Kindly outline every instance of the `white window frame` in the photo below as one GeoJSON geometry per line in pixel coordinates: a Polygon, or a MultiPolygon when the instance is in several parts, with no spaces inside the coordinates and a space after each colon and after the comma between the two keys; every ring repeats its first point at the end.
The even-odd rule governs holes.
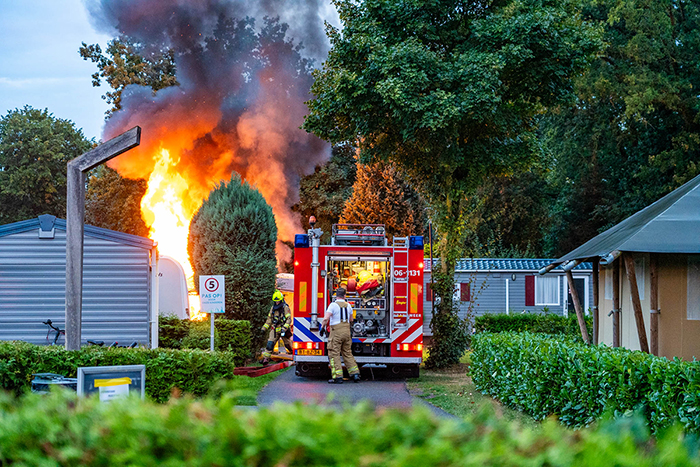
{"type": "MultiPolygon", "coordinates": [[[[590,288],[590,277],[587,275],[573,275],[573,279],[584,279],[584,297],[579,297],[580,305],[582,306],[585,317],[589,315],[590,303],[589,304],[590,288]]],[[[568,317],[568,302],[569,290],[568,279],[565,283],[566,290],[566,294],[565,311],[568,317]]]]}
{"type": "Polygon", "coordinates": [[[535,292],[534,290],[535,298],[535,306],[557,306],[561,304],[561,275],[555,276],[535,276],[535,292]],[[549,303],[538,301],[538,282],[541,281],[554,279],[555,277],[557,281],[557,299],[556,303],[549,303]]]}

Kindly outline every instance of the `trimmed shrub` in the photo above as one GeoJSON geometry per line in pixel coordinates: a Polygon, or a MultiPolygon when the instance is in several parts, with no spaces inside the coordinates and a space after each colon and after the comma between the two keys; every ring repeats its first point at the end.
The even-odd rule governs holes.
{"type": "Polygon", "coordinates": [[[549,420],[540,427],[525,430],[485,409],[464,420],[437,418],[425,407],[377,411],[365,403],[339,410],[301,404],[288,405],[278,404],[272,408],[249,411],[235,408],[233,399],[224,396],[217,401],[194,401],[184,398],[161,406],[133,399],[100,404],[95,397],[75,404],[75,396],[63,391],[46,397],[30,395],[18,401],[0,394],[0,465],[101,466],[105,465],[270,466],[437,466],[460,465],[497,466],[554,465],[562,467],[577,465],[660,466],[700,466],[697,440],[684,436],[678,428],[653,439],[641,420],[633,418],[607,422],[598,427],[573,432],[549,420]]]}
{"type": "Polygon", "coordinates": [[[68,351],[61,347],[53,346],[38,346],[24,342],[0,341],[0,386],[4,389],[19,394],[29,390],[33,373],[49,372],[61,374],[68,377],[76,377],[78,367],[145,364],[146,370],[146,395],[158,402],[166,402],[174,388],[198,396],[204,396],[215,382],[223,378],[232,378],[234,367],[242,365],[245,359],[235,352],[219,352],[213,353],[197,350],[147,349],[143,348],[133,349],[94,347],[86,347],[76,351],[68,351]]]}
{"type": "MultiPolygon", "coordinates": [[[[206,350],[210,349],[210,343],[211,325],[209,320],[198,321],[184,320],[171,316],[159,317],[159,347],[175,349],[197,349],[206,350]]],[[[245,320],[231,320],[219,316],[215,320],[215,350],[234,352],[236,360],[244,360],[250,356],[251,344],[251,336],[250,323],[245,320]]]]}
{"type": "Polygon", "coordinates": [[[191,321],[187,319],[181,319],[176,316],[159,316],[159,347],[174,349],[181,349],[183,339],[189,335],[191,321]]]}
{"type": "Polygon", "coordinates": [[[481,391],[498,399],[507,405],[527,413],[539,420],[554,414],[564,424],[575,427],[584,426],[598,419],[606,413],[615,416],[638,410],[655,433],[677,421],[689,432],[700,433],[700,362],[687,362],[676,359],[672,360],[622,348],[609,348],[605,346],[587,346],[571,338],[547,336],[529,333],[481,333],[473,337],[470,373],[476,386],[481,391]]]}
{"type": "MultiPolygon", "coordinates": [[[[477,333],[482,332],[490,332],[494,333],[507,332],[526,332],[550,334],[562,334],[580,338],[580,331],[576,315],[571,313],[568,317],[552,314],[539,314],[521,313],[509,315],[501,313],[496,314],[486,314],[475,318],[475,329],[477,333]]],[[[592,336],[592,317],[585,317],[585,321],[587,325],[589,336],[592,336]]]]}

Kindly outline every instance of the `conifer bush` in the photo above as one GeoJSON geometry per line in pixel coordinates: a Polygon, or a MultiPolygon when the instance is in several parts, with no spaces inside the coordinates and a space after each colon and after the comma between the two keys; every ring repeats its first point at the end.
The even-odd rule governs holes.
{"type": "Polygon", "coordinates": [[[260,193],[234,173],[228,184],[223,182],[211,192],[191,221],[188,242],[188,250],[195,273],[195,283],[198,287],[199,275],[225,275],[225,318],[249,321],[253,335],[252,346],[257,347],[262,336],[261,330],[272,302],[271,298],[275,288],[277,268],[276,253],[277,229],[272,209],[260,193]]]}

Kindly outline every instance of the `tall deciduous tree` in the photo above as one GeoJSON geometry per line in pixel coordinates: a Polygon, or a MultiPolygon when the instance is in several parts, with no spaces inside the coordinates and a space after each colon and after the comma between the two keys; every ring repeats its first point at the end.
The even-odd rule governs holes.
{"type": "Polygon", "coordinates": [[[481,185],[474,194],[468,218],[469,226],[465,252],[468,256],[479,257],[542,257],[544,249],[544,237],[551,225],[550,210],[556,197],[554,192],[547,182],[547,172],[541,165],[535,165],[527,170],[491,178],[481,185]]]}
{"type": "Polygon", "coordinates": [[[697,32],[700,21],[700,5],[684,0],[604,0],[593,3],[584,13],[605,26],[605,48],[600,56],[576,82],[576,106],[559,109],[543,124],[544,144],[557,162],[552,173],[552,182],[559,194],[559,201],[554,205],[551,217],[555,222],[548,238],[549,248],[554,255],[563,254],[681,185],[700,172],[700,76],[697,72],[700,62],[700,37],[697,32]]]}
{"type": "Polygon", "coordinates": [[[391,160],[412,180],[428,200],[439,231],[440,270],[434,272],[437,282],[435,292],[442,298],[431,324],[435,338],[427,364],[442,366],[458,361],[467,345],[467,323],[458,323],[451,298],[454,285],[453,269],[463,247],[468,197],[487,176],[511,172],[513,167],[528,165],[536,151],[535,138],[536,116],[545,108],[571,96],[571,76],[581,70],[600,45],[596,30],[580,18],[574,1],[504,1],[422,0],[402,3],[390,0],[335,0],[344,29],[328,28],[332,49],[322,70],[317,71],[312,91],[316,98],[309,102],[310,113],[303,127],[332,142],[358,142],[363,161],[391,160]]]}
{"type": "Polygon", "coordinates": [[[396,236],[422,235],[427,223],[426,206],[419,194],[403,179],[392,163],[378,162],[369,165],[363,164],[358,165],[357,178],[353,187],[353,195],[346,201],[341,221],[345,223],[360,223],[385,224],[386,231],[390,239],[396,236]]]}
{"type": "Polygon", "coordinates": [[[266,319],[275,287],[277,270],[275,248],[277,237],[277,229],[272,210],[260,193],[235,174],[229,182],[221,184],[211,192],[191,221],[188,242],[188,251],[195,273],[195,285],[198,285],[200,275],[225,275],[226,308],[225,317],[250,321],[256,345],[263,336],[260,330],[266,319]]]}
{"type": "Polygon", "coordinates": [[[147,237],[150,231],[141,216],[140,202],[147,189],[147,181],[139,179],[135,180],[122,177],[114,170],[103,164],[91,172],[88,183],[85,208],[86,214],[85,219],[86,223],[100,227],[140,236],[147,237]]]}
{"type": "Polygon", "coordinates": [[[39,110],[26,105],[24,108],[10,111],[0,119],[0,224],[24,220],[43,214],[49,214],[65,218],[66,208],[66,164],[70,160],[89,150],[95,144],[85,138],[81,130],[76,128],[73,122],[57,118],[46,110],[39,110]]]}
{"type": "Polygon", "coordinates": [[[108,117],[113,113],[121,108],[121,95],[125,87],[132,84],[150,87],[155,92],[160,89],[178,84],[176,74],[175,54],[174,50],[149,44],[140,44],[127,36],[123,35],[109,42],[104,55],[99,44],[88,45],[83,42],[79,50],[80,55],[85,60],[90,60],[97,65],[98,69],[92,76],[93,86],[99,87],[103,78],[114,91],[108,91],[101,97],[114,106],[106,112],[108,117]]]}

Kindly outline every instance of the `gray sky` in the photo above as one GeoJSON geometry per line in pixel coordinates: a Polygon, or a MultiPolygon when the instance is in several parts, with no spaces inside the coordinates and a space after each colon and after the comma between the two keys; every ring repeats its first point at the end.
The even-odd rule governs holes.
{"type": "Polygon", "coordinates": [[[88,20],[87,11],[80,0],[0,0],[0,115],[5,116],[11,110],[28,105],[41,109],[48,108],[56,117],[73,121],[90,138],[100,139],[105,113],[109,106],[100,97],[108,88],[104,86],[96,88],[91,85],[91,74],[96,71],[95,65],[82,59],[78,52],[81,42],[100,43],[103,48],[111,37],[96,32],[88,20]]]}
{"type": "MultiPolygon", "coordinates": [[[[107,35],[94,29],[88,18],[88,12],[82,0],[0,0],[0,116],[6,116],[8,111],[28,105],[40,109],[47,108],[55,117],[70,120],[89,138],[100,139],[106,110],[110,107],[100,96],[110,89],[104,82],[101,87],[92,87],[91,75],[98,70],[93,63],[82,59],[77,52],[82,42],[90,44],[99,43],[103,50],[113,35],[107,35]]],[[[322,16],[338,27],[339,21],[335,9],[328,3],[321,12],[322,16]]]]}

